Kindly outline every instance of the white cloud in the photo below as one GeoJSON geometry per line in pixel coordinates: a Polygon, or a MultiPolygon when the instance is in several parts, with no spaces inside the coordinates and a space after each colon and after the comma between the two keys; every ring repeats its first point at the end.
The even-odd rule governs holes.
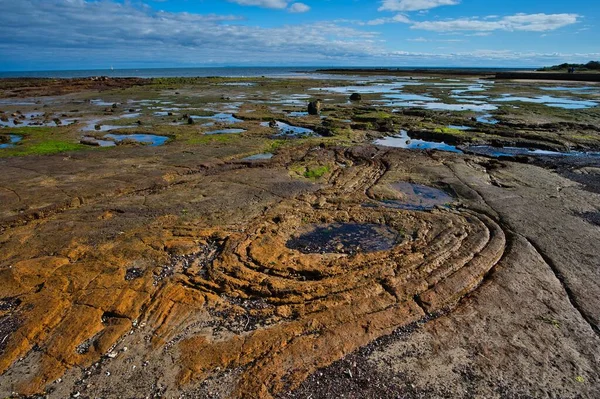
{"type": "Polygon", "coordinates": [[[311,8],[307,5],[303,3],[295,3],[291,4],[288,10],[293,13],[304,13],[309,11],[310,9],[311,8]]]}
{"type": "Polygon", "coordinates": [[[381,53],[380,44],[376,41],[377,33],[346,27],[330,22],[320,22],[267,28],[237,23],[239,16],[155,11],[147,6],[137,6],[132,2],[69,0],[20,0],[16,2],[5,3],[0,18],[0,65],[13,60],[49,59],[65,61],[70,58],[80,63],[115,63],[124,62],[177,64],[182,63],[233,63],[280,62],[284,53],[287,63],[337,59],[343,57],[367,57],[381,53]]]}
{"type": "Polygon", "coordinates": [[[378,11],[396,11],[405,12],[426,10],[442,6],[448,6],[460,4],[460,0],[382,0],[381,5],[378,11]]]}
{"type": "Polygon", "coordinates": [[[372,20],[360,24],[371,26],[373,26],[380,25],[390,23],[404,23],[408,24],[412,22],[411,21],[406,15],[402,14],[397,14],[396,16],[389,18],[380,18],[372,20]]]}
{"type": "Polygon", "coordinates": [[[580,17],[578,14],[521,14],[523,13],[500,18],[496,17],[488,17],[483,19],[473,18],[465,18],[441,21],[426,21],[414,23],[411,28],[439,32],[474,31],[488,32],[495,31],[524,31],[541,32],[554,30],[577,23],[580,17]]]}
{"type": "Polygon", "coordinates": [[[253,6],[257,6],[265,8],[282,9],[286,8],[288,4],[288,0],[228,0],[228,1],[242,5],[253,6]]]}

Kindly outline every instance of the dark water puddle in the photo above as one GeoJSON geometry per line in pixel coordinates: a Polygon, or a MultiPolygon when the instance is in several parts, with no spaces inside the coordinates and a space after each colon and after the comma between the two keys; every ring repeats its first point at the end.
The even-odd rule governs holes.
{"type": "Polygon", "coordinates": [[[124,135],[112,134],[108,134],[103,137],[112,139],[118,142],[129,140],[145,144],[152,146],[160,146],[165,144],[169,139],[168,137],[149,134],[130,134],[124,135]]]}
{"type": "Polygon", "coordinates": [[[405,182],[401,182],[390,185],[393,188],[402,194],[402,199],[396,200],[385,200],[381,202],[387,206],[405,210],[413,210],[422,211],[431,210],[438,206],[446,206],[453,202],[454,198],[450,195],[442,190],[424,185],[405,182]]]}
{"type": "Polygon", "coordinates": [[[240,134],[246,131],[245,129],[219,129],[221,130],[217,130],[204,133],[204,134],[209,135],[228,134],[240,134]]]}
{"type": "Polygon", "coordinates": [[[263,153],[259,154],[256,154],[242,159],[245,161],[267,160],[271,159],[273,156],[273,154],[272,153],[263,153]]]}
{"type": "Polygon", "coordinates": [[[336,223],[325,225],[316,225],[313,230],[298,237],[293,237],[287,242],[286,246],[291,249],[297,250],[305,254],[334,253],[347,254],[351,255],[360,252],[368,253],[389,250],[399,243],[402,238],[399,233],[384,225],[372,224],[342,223],[336,223]]]}
{"type": "Polygon", "coordinates": [[[463,152],[455,146],[442,142],[437,142],[415,139],[410,138],[405,130],[401,130],[399,135],[395,136],[391,136],[375,140],[374,143],[376,145],[388,147],[421,150],[428,150],[430,149],[444,151],[459,153],[463,152]]]}
{"type": "MultiPolygon", "coordinates": [[[[313,130],[306,128],[290,125],[283,122],[277,121],[275,126],[279,133],[274,136],[277,137],[283,137],[281,136],[290,137],[299,137],[318,136],[313,130]]],[[[270,127],[270,122],[263,122],[260,126],[266,127],[270,127]]]]}
{"type": "Polygon", "coordinates": [[[22,139],[22,137],[18,135],[14,135],[10,134],[12,135],[8,135],[8,142],[4,142],[0,141],[0,149],[10,148],[14,147],[16,143],[20,142],[22,139]]]}

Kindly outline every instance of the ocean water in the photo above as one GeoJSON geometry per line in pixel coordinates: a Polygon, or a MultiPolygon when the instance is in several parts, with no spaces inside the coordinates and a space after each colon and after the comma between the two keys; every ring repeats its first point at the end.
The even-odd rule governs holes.
{"type": "MultiPolygon", "coordinates": [[[[328,69],[333,67],[320,66],[322,67],[216,67],[192,68],[118,69],[102,69],[54,71],[30,71],[0,72],[0,78],[22,77],[43,78],[79,78],[95,76],[152,78],[165,77],[208,77],[212,76],[225,77],[282,77],[293,76],[300,77],[304,75],[314,76],[316,70],[328,69]]],[[[479,71],[487,73],[510,70],[532,70],[521,68],[467,68],[471,71],[479,71]]],[[[449,68],[393,67],[380,67],[385,69],[396,70],[411,70],[418,69],[441,70],[453,70],[466,68],[449,68]]],[[[338,69],[365,69],[357,67],[334,67],[338,69]]],[[[377,67],[367,69],[379,69],[377,67]]]]}

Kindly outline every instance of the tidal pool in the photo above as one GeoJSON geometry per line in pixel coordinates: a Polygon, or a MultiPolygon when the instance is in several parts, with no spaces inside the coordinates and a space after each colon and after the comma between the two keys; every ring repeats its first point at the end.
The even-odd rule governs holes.
{"type": "Polygon", "coordinates": [[[487,114],[477,117],[476,120],[477,122],[485,124],[490,124],[495,125],[493,124],[497,124],[500,122],[496,119],[494,119],[492,114],[487,114]]]}
{"type": "Polygon", "coordinates": [[[373,142],[376,145],[388,147],[400,148],[416,150],[429,150],[429,149],[459,153],[463,152],[455,146],[447,144],[443,142],[437,142],[415,139],[410,138],[405,130],[401,130],[399,135],[386,137],[381,139],[378,139],[373,142]]]}
{"type": "Polygon", "coordinates": [[[149,134],[129,134],[125,135],[113,134],[108,134],[103,137],[110,138],[118,142],[125,140],[131,140],[142,143],[147,144],[151,146],[160,146],[165,144],[169,139],[168,137],[149,134]]]}
{"type": "Polygon", "coordinates": [[[409,108],[407,107],[416,108],[423,108],[429,110],[454,111],[460,112],[461,111],[469,111],[480,112],[497,110],[499,108],[495,105],[486,103],[467,104],[463,103],[457,104],[452,104],[437,102],[428,102],[414,101],[400,102],[390,101],[385,105],[390,106],[409,108]]]}
{"type": "Polygon", "coordinates": [[[399,82],[362,85],[355,85],[335,87],[311,88],[312,91],[324,91],[337,94],[349,94],[353,93],[364,94],[371,94],[396,93],[400,89],[406,86],[411,85],[415,86],[423,84],[419,82],[405,81],[400,81],[399,82]]]}
{"type": "MultiPolygon", "coordinates": [[[[290,125],[280,121],[276,121],[276,128],[278,131],[277,136],[303,137],[308,136],[315,136],[317,135],[313,130],[306,128],[290,125]]],[[[265,127],[269,127],[269,122],[262,122],[261,126],[265,127]]]]}
{"type": "Polygon", "coordinates": [[[525,97],[513,96],[509,94],[505,94],[500,98],[493,99],[494,102],[521,102],[543,104],[550,107],[554,107],[566,109],[585,109],[598,106],[598,102],[586,100],[578,100],[560,97],[547,96],[531,97],[525,97]]]}
{"type": "Polygon", "coordinates": [[[256,83],[252,82],[226,82],[219,85],[224,86],[236,86],[247,87],[256,86],[256,83]]]}
{"type": "Polygon", "coordinates": [[[556,86],[552,87],[540,87],[541,90],[548,91],[562,91],[575,93],[582,94],[589,94],[589,93],[599,89],[598,87],[586,86],[579,87],[575,86],[556,86]]]}
{"type": "Polygon", "coordinates": [[[28,113],[17,114],[19,116],[5,115],[7,114],[1,115],[9,120],[5,121],[0,121],[0,127],[7,127],[11,128],[20,127],[47,127],[60,126],[64,125],[67,120],[61,120],[59,125],[56,124],[54,116],[50,116],[44,119],[44,112],[30,112],[28,113]]]}
{"type": "Polygon", "coordinates": [[[5,143],[0,143],[0,149],[10,148],[14,147],[16,143],[20,142],[22,140],[22,136],[9,134],[8,136],[9,138],[9,142],[5,143]]]}
{"type": "Polygon", "coordinates": [[[271,159],[274,155],[271,153],[263,153],[259,154],[256,154],[242,159],[242,160],[247,161],[266,160],[267,160],[271,159]]]}
{"type": "Polygon", "coordinates": [[[290,117],[304,117],[309,115],[309,113],[308,112],[292,111],[293,112],[289,112],[288,115],[290,117]]]}
{"type": "Polygon", "coordinates": [[[390,250],[402,240],[400,234],[389,227],[384,225],[372,224],[344,223],[335,223],[326,225],[316,225],[312,226],[312,230],[297,237],[293,237],[287,242],[286,246],[291,249],[297,250],[305,254],[336,253],[347,254],[351,255],[360,252],[368,253],[380,251],[390,250]]]}
{"type": "Polygon", "coordinates": [[[135,112],[133,113],[126,113],[122,115],[121,114],[121,118],[125,118],[130,119],[137,118],[141,116],[141,113],[139,112],[135,112]]]}
{"type": "Polygon", "coordinates": [[[107,147],[112,147],[116,146],[116,142],[112,140],[103,140],[88,136],[84,136],[81,140],[81,144],[90,145],[90,146],[107,147]]]}
{"type": "Polygon", "coordinates": [[[201,116],[191,115],[190,117],[193,119],[202,119],[213,120],[217,122],[231,124],[243,122],[243,120],[234,117],[233,114],[229,113],[219,113],[209,116],[201,116]]]}
{"type": "Polygon", "coordinates": [[[114,102],[108,102],[101,99],[94,99],[90,100],[90,102],[91,104],[99,106],[105,106],[110,107],[114,104],[117,104],[114,102]]]}
{"type": "Polygon", "coordinates": [[[420,211],[431,210],[438,206],[446,206],[453,202],[454,198],[442,190],[424,185],[405,182],[399,182],[389,186],[401,194],[401,199],[387,200],[380,201],[386,206],[406,210],[415,210],[420,211]]]}
{"type": "Polygon", "coordinates": [[[81,130],[85,132],[92,132],[94,131],[105,132],[113,130],[120,129],[135,128],[140,126],[136,125],[117,125],[103,124],[102,122],[107,119],[95,119],[93,120],[89,120],[86,125],[81,130]]]}
{"type": "Polygon", "coordinates": [[[510,157],[522,155],[539,156],[558,156],[581,157],[600,157],[600,152],[587,152],[575,151],[563,152],[547,150],[515,147],[504,147],[482,146],[470,146],[465,148],[465,152],[492,157],[504,157],[502,156],[510,157]]]}

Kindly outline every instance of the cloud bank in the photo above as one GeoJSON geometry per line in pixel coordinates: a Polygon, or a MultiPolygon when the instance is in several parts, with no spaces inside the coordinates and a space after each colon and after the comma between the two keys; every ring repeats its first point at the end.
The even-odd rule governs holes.
{"type": "MultiPolygon", "coordinates": [[[[392,43],[388,42],[373,28],[384,23],[402,23],[416,30],[439,32],[465,32],[472,36],[489,34],[495,31],[518,31],[545,32],[578,23],[580,17],[575,14],[517,14],[511,16],[413,22],[405,14],[369,21],[326,21],[268,27],[255,26],[239,15],[223,15],[157,11],[151,7],[138,2],[107,0],[0,0],[3,11],[0,15],[0,70],[81,69],[96,68],[156,67],[230,65],[399,65],[539,65],[567,61],[589,61],[596,54],[576,54],[524,52],[493,50],[435,53],[433,49],[423,53],[400,51],[411,42],[399,37],[392,43]]],[[[247,5],[276,7],[291,12],[306,12],[310,8],[303,3],[279,0],[235,0],[247,5]]],[[[454,2],[450,0],[405,1],[384,2],[389,6],[412,8],[454,2]]],[[[429,40],[433,42],[450,42],[441,40],[429,40]]]]}

